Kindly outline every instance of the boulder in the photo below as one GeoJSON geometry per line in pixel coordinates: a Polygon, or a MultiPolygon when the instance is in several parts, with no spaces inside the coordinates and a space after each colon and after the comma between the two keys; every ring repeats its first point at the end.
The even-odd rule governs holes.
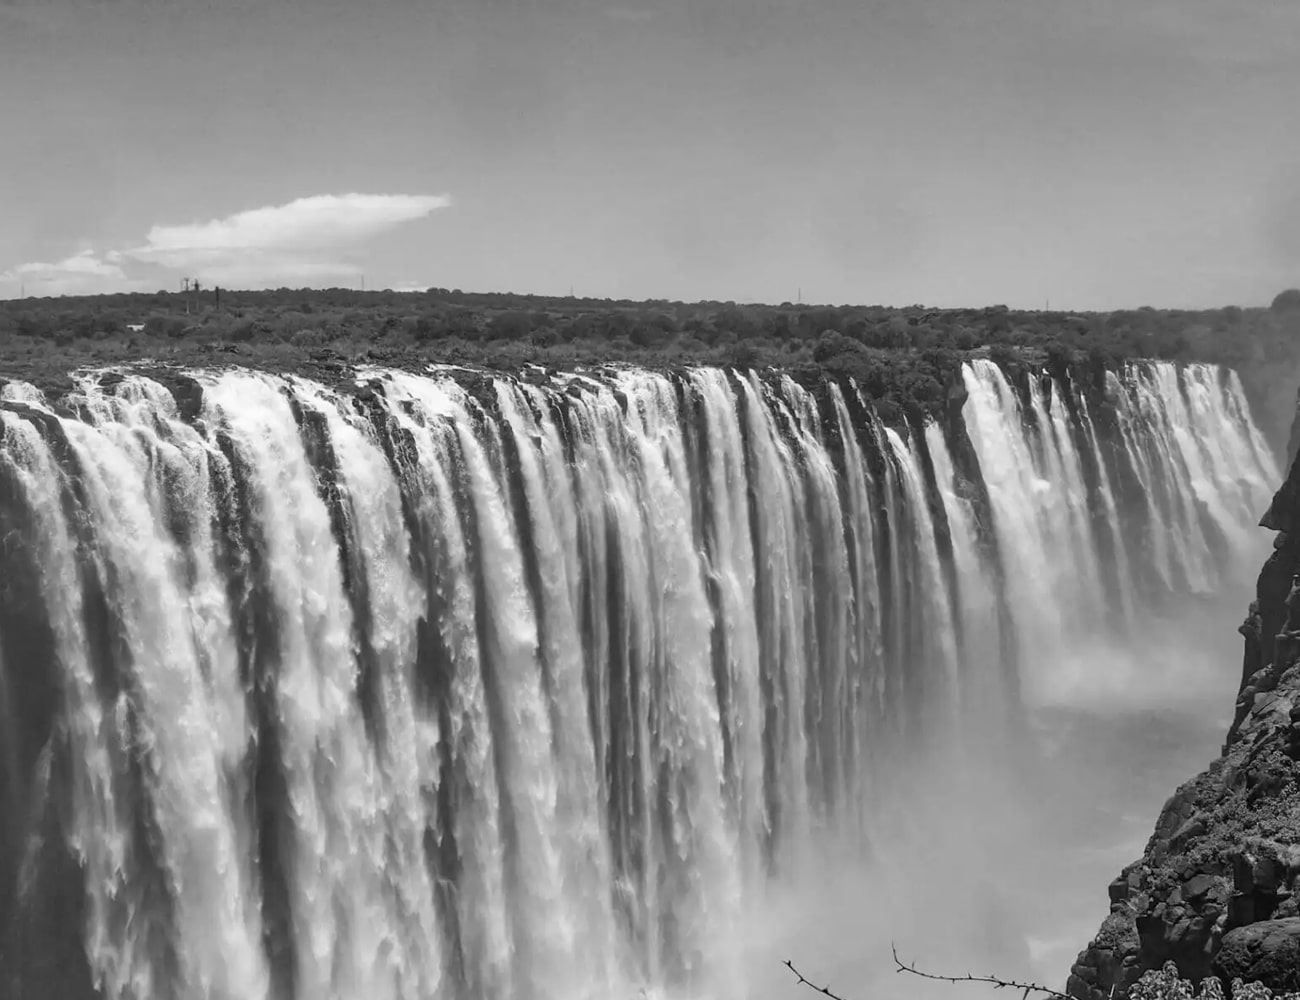
{"type": "Polygon", "coordinates": [[[1257,982],[1277,992],[1300,990],[1300,916],[1283,919],[1261,921],[1237,928],[1225,934],[1214,960],[1214,971],[1223,979],[1230,981],[1238,978],[1246,982],[1257,982]]]}

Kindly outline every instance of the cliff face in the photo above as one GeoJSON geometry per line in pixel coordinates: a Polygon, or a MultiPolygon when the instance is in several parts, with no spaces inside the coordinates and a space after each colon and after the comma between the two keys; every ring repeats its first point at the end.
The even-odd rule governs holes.
{"type": "Polygon", "coordinates": [[[1077,957],[1066,991],[1081,1000],[1120,1000],[1143,973],[1173,960],[1182,976],[1197,981],[1216,974],[1228,985],[1234,977],[1259,981],[1276,989],[1300,989],[1300,918],[1300,698],[1300,462],[1294,462],[1297,435],[1293,434],[1290,472],[1260,524],[1277,532],[1273,550],[1258,578],[1256,597],[1240,630],[1245,641],[1241,684],[1235,714],[1221,757],[1204,772],[1180,787],[1164,806],[1142,858],[1130,865],[1109,886],[1111,910],[1094,941],[1077,957]]]}

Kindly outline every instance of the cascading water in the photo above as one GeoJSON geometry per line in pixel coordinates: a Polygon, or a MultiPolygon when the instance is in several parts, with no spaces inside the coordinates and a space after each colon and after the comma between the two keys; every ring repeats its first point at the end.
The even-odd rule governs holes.
{"type": "Polygon", "coordinates": [[[1234,375],[1208,367],[1134,363],[1093,392],[1035,373],[1018,385],[991,361],[963,367],[967,402],[950,422],[885,428],[851,384],[805,389],[790,379],[699,368],[671,376],[630,369],[512,378],[455,371],[369,371],[348,391],[248,371],[196,372],[184,412],[170,390],[142,375],[86,376],[57,404],[14,384],[0,396],[0,986],[11,996],[265,1000],[634,997],[640,989],[707,998],[756,997],[772,973],[750,965],[755,911],[774,906],[776,889],[817,872],[828,849],[876,862],[888,855],[908,759],[967,767],[981,733],[1004,732],[1023,709],[1108,692],[1134,679],[1139,631],[1183,597],[1241,586],[1261,544],[1249,531],[1278,476],[1234,375]]]}

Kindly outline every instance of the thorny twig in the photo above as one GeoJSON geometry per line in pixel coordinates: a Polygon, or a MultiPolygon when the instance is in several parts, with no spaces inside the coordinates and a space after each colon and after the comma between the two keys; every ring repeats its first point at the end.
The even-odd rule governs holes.
{"type": "Polygon", "coordinates": [[[835,1000],[846,1000],[846,998],[840,996],[831,991],[828,985],[820,987],[808,980],[798,970],[790,960],[786,960],[784,963],[796,977],[800,985],[803,985],[814,991],[822,994],[835,1000]]]}
{"type": "Polygon", "coordinates": [[[896,946],[891,944],[891,950],[896,967],[894,972],[901,973],[905,972],[927,979],[952,983],[972,982],[990,985],[997,989],[1010,988],[1022,991],[1022,1000],[1033,994],[1040,994],[1054,1000],[1073,1000],[1068,995],[1032,982],[1028,983],[1002,979],[995,976],[986,976],[976,977],[968,973],[963,976],[951,976],[928,973],[920,970],[913,964],[905,964],[898,956],[896,946]]]}
{"type": "MultiPolygon", "coordinates": [[[[997,989],[1009,988],[1021,991],[1022,1000],[1026,1000],[1032,994],[1038,994],[1053,1000],[1073,1000],[1064,993],[1033,983],[1025,983],[1012,980],[1005,980],[995,976],[976,977],[968,973],[963,976],[950,976],[931,973],[920,970],[913,964],[904,963],[899,957],[895,946],[891,945],[891,950],[896,967],[894,972],[912,974],[924,979],[954,983],[971,982],[990,985],[997,989]]],[[[799,984],[834,1000],[848,1000],[829,989],[829,985],[819,986],[806,978],[789,959],[783,962],[796,977],[799,984]]]]}

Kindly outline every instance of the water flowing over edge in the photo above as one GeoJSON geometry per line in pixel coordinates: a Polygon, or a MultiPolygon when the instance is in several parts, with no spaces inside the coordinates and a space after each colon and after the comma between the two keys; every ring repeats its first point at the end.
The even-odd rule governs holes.
{"type": "Polygon", "coordinates": [[[56,406],[20,384],[0,389],[0,805],[1,976],[20,977],[30,910],[59,904],[82,953],[86,985],[111,998],[630,997],[643,987],[714,998],[746,995],[736,933],[771,879],[798,875],[828,846],[868,854],[887,836],[898,759],[920,756],[959,762],[969,733],[1013,735],[1020,706],[1110,696],[1143,672],[1140,625],[1247,579],[1256,559],[1252,527],[1278,476],[1235,375],[1209,366],[1139,363],[1089,386],[972,360],[947,421],[888,428],[852,384],[803,388],[788,377],[700,368],[669,375],[633,369],[529,377],[363,371],[355,392],[250,371],[189,372],[197,391],[183,397],[142,375],[87,376],[56,406]]]}

